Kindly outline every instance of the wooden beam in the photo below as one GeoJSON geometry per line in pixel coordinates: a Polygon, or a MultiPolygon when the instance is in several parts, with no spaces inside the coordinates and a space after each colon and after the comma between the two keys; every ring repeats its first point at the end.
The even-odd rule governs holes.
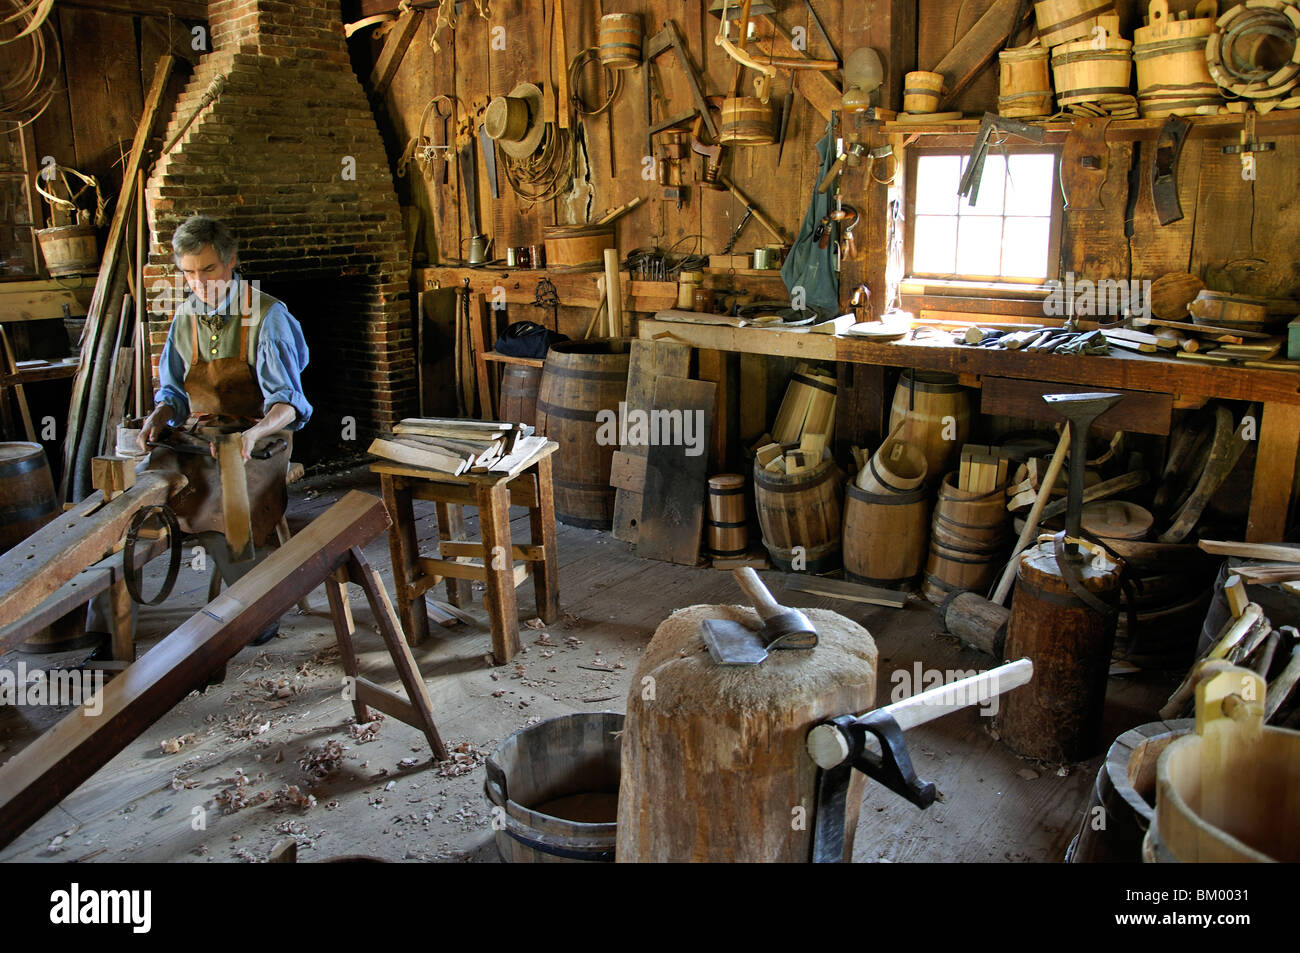
{"type": "Polygon", "coordinates": [[[1021,5],[1021,0],[997,0],[943,58],[933,71],[943,74],[947,80],[947,91],[938,108],[943,111],[960,93],[966,89],[1003,48],[1012,32],[1019,30],[1020,22],[1012,23],[1018,12],[1028,14],[1029,4],[1021,5]]]}
{"type": "Polygon", "coordinates": [[[1287,526],[1294,485],[1297,455],[1300,450],[1300,408],[1266,402],[1259,427],[1259,441],[1256,458],[1256,471],[1252,489],[1246,534],[1247,542],[1274,542],[1282,540],[1287,526]]]}
{"type": "Polygon", "coordinates": [[[350,547],[368,544],[384,532],[389,522],[381,500],[353,490],[247,575],[151,649],[98,694],[99,715],[91,718],[76,710],[0,768],[0,847],[8,843],[101,768],[205,679],[211,677],[248,643],[249,639],[288,612],[298,598],[324,582],[350,555],[350,547]]]}
{"type": "Polygon", "coordinates": [[[398,71],[407,50],[420,28],[424,15],[423,11],[418,9],[410,9],[401,16],[385,38],[384,44],[370,78],[374,92],[378,95],[384,94],[398,71]]]}
{"type": "Polygon", "coordinates": [[[104,12],[163,17],[173,17],[181,19],[206,22],[208,18],[207,0],[60,0],[59,6],[89,9],[104,12]]]}

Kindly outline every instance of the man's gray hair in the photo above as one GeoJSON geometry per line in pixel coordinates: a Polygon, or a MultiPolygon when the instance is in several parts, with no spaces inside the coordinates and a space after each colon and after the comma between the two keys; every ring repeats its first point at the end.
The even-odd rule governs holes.
{"type": "Polygon", "coordinates": [[[180,256],[200,254],[205,246],[211,246],[223,264],[229,264],[233,259],[238,249],[238,241],[232,230],[223,222],[205,215],[196,214],[189,218],[177,228],[173,235],[172,242],[175,263],[179,266],[180,256]]]}

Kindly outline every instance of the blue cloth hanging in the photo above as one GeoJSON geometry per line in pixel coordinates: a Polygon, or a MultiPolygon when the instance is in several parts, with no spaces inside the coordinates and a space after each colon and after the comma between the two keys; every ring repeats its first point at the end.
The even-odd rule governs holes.
{"type": "Polygon", "coordinates": [[[834,243],[828,241],[825,248],[819,247],[812,235],[821,221],[831,210],[831,189],[822,194],[816,190],[829,172],[836,158],[835,117],[833,113],[824,136],[819,142],[817,147],[821,162],[819,173],[810,204],[799,232],[781,270],[783,280],[791,296],[792,304],[798,305],[801,289],[805,309],[817,311],[822,318],[832,318],[840,314],[839,279],[834,266],[834,243]]]}

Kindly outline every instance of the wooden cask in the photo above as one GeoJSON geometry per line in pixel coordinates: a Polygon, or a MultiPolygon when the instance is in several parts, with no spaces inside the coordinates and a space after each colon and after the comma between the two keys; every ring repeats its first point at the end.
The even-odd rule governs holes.
{"type": "Polygon", "coordinates": [[[718,142],[733,145],[757,145],[774,143],[776,138],[776,129],[773,110],[770,105],[755,97],[728,97],[722,102],[718,142]]]}
{"type": "Polygon", "coordinates": [[[502,375],[498,416],[499,420],[505,422],[517,422],[536,426],[536,406],[542,374],[542,368],[518,364],[506,364],[502,375]]]}
{"type": "Polygon", "coordinates": [[[841,558],[842,472],[829,457],[812,469],[791,475],[766,471],[756,463],[754,473],[755,505],[765,545],[774,564],[783,571],[803,571],[820,574],[840,567],[841,558]]]}
{"type": "Polygon", "coordinates": [[[640,15],[634,13],[611,13],[600,17],[598,40],[599,60],[605,66],[614,70],[632,69],[641,65],[643,33],[640,15]]]}
{"type": "Polygon", "coordinates": [[[60,509],[47,458],[43,449],[39,444],[28,442],[0,443],[0,553],[6,552],[48,523],[60,509]]]}
{"type": "Polygon", "coordinates": [[[1077,40],[1054,48],[1051,55],[1052,69],[1058,105],[1062,107],[1082,103],[1095,103],[1111,97],[1129,94],[1133,62],[1131,51],[1132,41],[1108,34],[1100,44],[1094,39],[1077,40]]]}
{"type": "Polygon", "coordinates": [[[744,556],[748,551],[748,525],[745,501],[745,482],[742,474],[720,474],[708,479],[707,550],[710,556],[725,558],[744,556]]]}
{"type": "MultiPolygon", "coordinates": [[[[997,722],[1002,742],[1019,755],[1057,763],[1086,760],[1097,753],[1102,715],[1115,632],[1115,611],[1102,613],[1084,603],[1069,588],[1058,566],[1051,540],[1026,549],[1019,558],[1005,648],[1006,658],[1029,657],[1034,663],[1034,680],[1002,698],[997,722]]],[[[1100,556],[1078,567],[1083,586],[1096,598],[1113,608],[1119,597],[1119,570],[1115,562],[1100,556]]]]}
{"type": "Polygon", "coordinates": [[[515,732],[502,742],[486,761],[485,793],[492,806],[496,844],[503,861],[511,863],[604,862],[614,860],[616,816],[619,785],[620,739],[624,716],[610,712],[571,714],[550,719],[515,732]]]}
{"type": "Polygon", "coordinates": [[[962,490],[956,485],[957,471],[952,471],[941,484],[932,522],[923,593],[932,603],[941,604],[951,591],[964,589],[985,592],[992,586],[1002,565],[1009,541],[1010,515],[1006,508],[1006,494],[1002,486],[983,494],[962,490]]]}
{"type": "Polygon", "coordinates": [[[603,268],[605,250],[615,248],[614,225],[594,225],[563,225],[543,227],[543,232],[547,269],[557,271],[582,271],[603,268]]]}
{"type": "Polygon", "coordinates": [[[98,251],[97,234],[94,225],[69,225],[37,230],[36,234],[49,274],[54,277],[93,274],[98,270],[100,259],[98,251]]]}
{"type": "Polygon", "coordinates": [[[1203,288],[1187,306],[1187,310],[1195,323],[1261,333],[1277,333],[1286,321],[1286,317],[1270,319],[1268,312],[1268,299],[1256,296],[1238,295],[1203,288]]]}
{"type": "MultiPolygon", "coordinates": [[[[874,707],[877,652],[872,636],[858,624],[830,610],[805,609],[818,634],[820,643],[811,650],[774,651],[761,666],[717,666],[699,634],[704,619],[727,619],[757,629],[760,619],[750,606],[699,605],[679,610],[661,623],[633,674],[622,738],[616,854],[617,862],[807,862],[811,859],[818,770],[806,751],[806,733],[818,723],[838,715],[862,713],[874,707]]],[[[866,777],[855,770],[846,801],[844,860],[850,859],[866,777]]]]}
{"type": "Polygon", "coordinates": [[[1113,21],[1118,26],[1118,20],[1114,13],[1113,0],[1043,0],[1034,4],[1034,11],[1039,37],[1043,46],[1051,48],[1067,42],[1091,36],[1096,25],[1113,21]]]}
{"type": "Polygon", "coordinates": [[[930,71],[914,71],[905,73],[903,103],[905,112],[916,114],[936,113],[944,90],[945,78],[943,74],[930,71]]]}
{"type": "Polygon", "coordinates": [[[1039,45],[1003,50],[999,55],[999,83],[998,114],[1011,118],[1044,118],[1053,113],[1053,98],[1047,49],[1039,45]]]}
{"type": "Polygon", "coordinates": [[[1148,24],[1134,31],[1133,59],[1135,68],[1139,107],[1143,117],[1196,114],[1201,107],[1216,107],[1224,101],[1210,73],[1205,56],[1207,40],[1214,27],[1213,16],[1180,20],[1169,15],[1167,0],[1151,0],[1148,24]]]}
{"type": "Polygon", "coordinates": [[[618,449],[616,423],[614,440],[601,439],[610,429],[600,411],[615,415],[625,396],[629,363],[630,340],[622,338],[561,342],[552,346],[546,358],[536,404],[538,432],[560,444],[553,457],[554,497],[557,518],[563,523],[588,528],[609,530],[613,524],[614,490],[609,484],[613,455],[618,449]]]}
{"type": "Polygon", "coordinates": [[[889,422],[890,435],[921,448],[927,463],[927,480],[936,484],[958,461],[961,446],[966,442],[970,432],[971,402],[968,389],[960,386],[955,376],[947,373],[908,369],[903,371],[892,400],[889,422]]]}

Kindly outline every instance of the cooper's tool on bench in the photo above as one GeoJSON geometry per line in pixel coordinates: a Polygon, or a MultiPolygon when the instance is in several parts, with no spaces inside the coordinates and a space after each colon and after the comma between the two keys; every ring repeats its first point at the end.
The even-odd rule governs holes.
{"type": "Polygon", "coordinates": [[[1014,135],[1027,140],[1039,143],[1044,142],[1045,130],[1041,127],[1017,120],[1005,118],[986,112],[981,122],[967,167],[959,186],[959,196],[968,196],[968,205],[973,207],[977,204],[978,194],[984,165],[990,144],[989,140],[992,133],[996,130],[1005,136],[1014,135]]]}
{"type": "Polygon", "coordinates": [[[918,779],[902,732],[972,705],[988,703],[992,698],[1028,683],[1033,675],[1033,662],[1026,657],[979,674],[930,689],[896,703],[861,715],[842,715],[811,728],[807,737],[807,751],[819,770],[814,826],[813,862],[837,862],[843,859],[845,809],[853,769],[858,769],[923,810],[931,805],[937,796],[934,783],[918,779]],[[868,748],[869,734],[879,745],[879,755],[868,748]]]}
{"type": "Polygon", "coordinates": [[[767,658],[769,651],[779,649],[809,649],[817,646],[817,633],[809,618],[800,610],[784,607],[778,604],[752,567],[745,567],[734,571],[736,582],[749,597],[763,622],[762,629],[758,632],[731,620],[704,620],[701,633],[715,662],[722,665],[758,665],[767,658]]]}

